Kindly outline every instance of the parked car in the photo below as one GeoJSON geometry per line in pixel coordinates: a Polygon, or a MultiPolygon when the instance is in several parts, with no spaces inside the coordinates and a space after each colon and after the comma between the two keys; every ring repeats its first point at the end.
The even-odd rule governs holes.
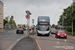
{"type": "MultiPolygon", "coordinates": [[[[24,26],[23,30],[27,30],[29,28],[25,27],[24,26]]],[[[31,30],[30,27],[29,30],[31,30]]]]}
{"type": "Polygon", "coordinates": [[[26,30],[26,27],[23,27],[23,30],[26,30]]]}
{"type": "Polygon", "coordinates": [[[65,37],[63,38],[67,39],[67,35],[65,31],[63,30],[58,30],[55,35],[56,38],[61,37],[65,37]]]}
{"type": "Polygon", "coordinates": [[[19,33],[24,34],[23,28],[17,28],[16,33],[17,34],[21,34],[19,33]]]}

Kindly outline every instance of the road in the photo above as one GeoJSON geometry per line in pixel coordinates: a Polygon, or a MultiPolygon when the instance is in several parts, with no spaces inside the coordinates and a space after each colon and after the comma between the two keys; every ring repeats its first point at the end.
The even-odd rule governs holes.
{"type": "MultiPolygon", "coordinates": [[[[30,38],[31,36],[34,40],[35,39],[36,42],[39,49],[40,50],[75,50],[75,37],[68,36],[68,38],[67,39],[61,38],[55,38],[55,36],[56,35],[52,34],[48,37],[49,36],[38,36],[35,34],[30,34],[30,38]]],[[[26,35],[26,31],[24,34],[16,34],[16,30],[12,30],[4,33],[0,33],[0,50],[7,50],[7,49],[11,47],[9,46],[11,46],[22,37],[26,35]]],[[[24,46],[22,47],[24,48],[26,47],[24,46]]],[[[28,42],[30,43],[32,42],[28,42]]],[[[22,46],[22,44],[20,45],[22,46]]],[[[31,44],[27,44],[29,45],[31,44]]],[[[24,40],[24,39],[23,38],[23,40],[24,40]]],[[[17,45],[17,47],[18,47],[18,46],[17,45]]],[[[20,47],[20,49],[21,49],[21,48],[20,47]]]]}
{"type": "Polygon", "coordinates": [[[35,34],[34,38],[36,39],[38,47],[39,47],[39,50],[75,50],[75,37],[73,38],[72,39],[69,35],[67,39],[61,38],[55,38],[55,35],[53,34],[52,33],[49,37],[45,36],[36,36],[35,34]]]}
{"type": "Polygon", "coordinates": [[[0,50],[6,50],[12,45],[20,38],[26,34],[16,34],[16,30],[11,30],[13,31],[9,31],[4,33],[0,33],[0,50]]]}

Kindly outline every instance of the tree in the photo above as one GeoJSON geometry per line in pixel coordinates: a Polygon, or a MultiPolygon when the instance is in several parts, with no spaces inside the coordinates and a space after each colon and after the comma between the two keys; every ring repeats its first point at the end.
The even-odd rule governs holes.
{"type": "Polygon", "coordinates": [[[52,27],[53,29],[55,26],[55,24],[53,24],[52,27]]]}
{"type": "Polygon", "coordinates": [[[64,10],[64,11],[60,16],[58,23],[62,22],[62,16],[64,19],[64,25],[67,26],[72,26],[72,20],[73,18],[73,22],[74,28],[73,26],[75,32],[75,21],[74,23],[75,19],[75,2],[70,6],[69,6],[65,9],[64,10]],[[73,8],[73,9],[72,10],[72,8],[73,8]]]}
{"type": "Polygon", "coordinates": [[[6,23],[7,25],[8,21],[4,19],[3,18],[4,21],[4,25],[3,23],[4,27],[6,23]]]}
{"type": "Polygon", "coordinates": [[[5,17],[5,19],[8,23],[9,17],[9,16],[5,17]]]}
{"type": "Polygon", "coordinates": [[[55,25],[55,28],[59,27],[57,26],[59,25],[55,25]]]}
{"type": "Polygon", "coordinates": [[[16,24],[14,20],[11,18],[13,17],[11,17],[8,23],[9,24],[16,24]]]}

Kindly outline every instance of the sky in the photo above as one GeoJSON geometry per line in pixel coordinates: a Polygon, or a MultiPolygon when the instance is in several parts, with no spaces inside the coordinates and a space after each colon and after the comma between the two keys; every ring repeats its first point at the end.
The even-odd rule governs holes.
{"type": "Polygon", "coordinates": [[[64,8],[66,8],[72,4],[72,0],[0,0],[1,1],[4,3],[4,18],[8,16],[10,17],[12,14],[14,17],[14,21],[15,19],[16,24],[27,24],[27,19],[25,18],[26,14],[26,12],[24,11],[28,10],[33,14],[31,15],[30,16],[30,25],[32,25],[32,19],[34,19],[34,23],[36,26],[37,22],[37,17],[40,16],[49,16],[50,18],[50,24],[52,25],[53,24],[57,24],[55,25],[59,24],[57,23],[59,20],[59,18],[62,13],[64,8]]]}

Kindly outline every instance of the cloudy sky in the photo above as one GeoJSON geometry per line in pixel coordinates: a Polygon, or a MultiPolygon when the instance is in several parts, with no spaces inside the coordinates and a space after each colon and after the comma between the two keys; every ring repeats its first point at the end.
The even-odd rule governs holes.
{"type": "Polygon", "coordinates": [[[66,8],[72,4],[72,0],[0,0],[1,1],[4,3],[4,19],[6,16],[11,16],[12,15],[14,16],[14,19],[17,24],[21,24],[22,23],[22,24],[27,24],[27,19],[25,18],[26,13],[25,13],[26,10],[29,10],[32,14],[30,18],[30,25],[32,25],[32,19],[34,19],[35,20],[35,23],[34,24],[36,25],[37,24],[37,18],[38,16],[49,16],[50,17],[50,22],[52,26],[52,24],[57,24],[57,21],[59,20],[59,16],[62,14],[64,8],[66,8]],[[23,19],[21,20],[21,19],[23,19]],[[22,21],[22,22],[21,22],[22,21]]]}

